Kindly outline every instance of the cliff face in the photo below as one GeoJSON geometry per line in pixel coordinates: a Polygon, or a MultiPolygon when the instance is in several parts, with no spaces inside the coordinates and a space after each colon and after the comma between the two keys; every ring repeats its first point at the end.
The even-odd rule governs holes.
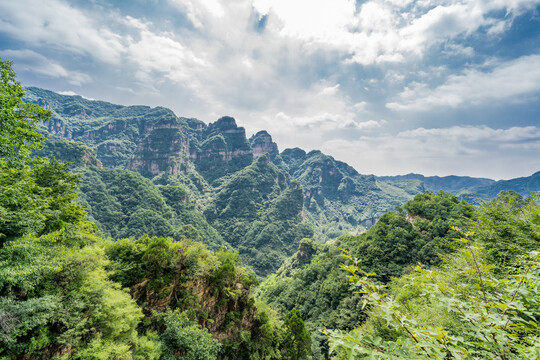
{"type": "MultiPolygon", "coordinates": [[[[197,171],[210,183],[219,178],[242,169],[251,164],[254,157],[254,152],[243,127],[238,127],[234,118],[226,116],[208,125],[198,120],[177,117],[171,110],[160,107],[152,108],[145,106],[122,106],[99,101],[91,101],[78,96],[67,96],[36,88],[28,88],[26,100],[52,110],[54,114],[52,120],[40,125],[54,135],[82,142],[94,149],[105,167],[124,168],[139,172],[149,178],[163,173],[170,174],[197,171]]],[[[269,151],[274,158],[277,154],[277,147],[265,131],[257,141],[257,156],[269,151]]]]}
{"type": "Polygon", "coordinates": [[[165,120],[150,124],[145,124],[143,132],[143,137],[138,146],[132,155],[127,167],[128,169],[139,172],[146,176],[154,176],[164,172],[171,174],[182,171],[186,171],[189,167],[189,144],[185,129],[177,119],[165,119],[165,120]]]}
{"type": "Polygon", "coordinates": [[[253,150],[253,157],[256,158],[264,154],[264,153],[268,153],[271,159],[275,159],[279,154],[278,147],[276,143],[272,141],[271,135],[266,131],[263,130],[252,136],[249,140],[253,150]]]}
{"type": "Polygon", "coordinates": [[[215,122],[208,125],[197,123],[191,126],[190,143],[190,157],[193,161],[197,169],[207,180],[211,182],[222,176],[235,172],[251,164],[253,157],[253,151],[249,142],[246,137],[245,128],[237,126],[235,119],[231,117],[222,117],[215,122]]]}

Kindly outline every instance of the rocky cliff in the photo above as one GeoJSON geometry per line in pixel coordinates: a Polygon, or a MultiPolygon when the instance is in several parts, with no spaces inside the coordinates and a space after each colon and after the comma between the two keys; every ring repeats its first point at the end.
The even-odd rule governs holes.
{"type": "Polygon", "coordinates": [[[256,158],[264,154],[264,153],[268,153],[271,159],[275,159],[279,154],[278,147],[276,143],[272,141],[271,135],[267,131],[263,130],[258,132],[249,139],[251,145],[253,150],[253,157],[256,158]]]}

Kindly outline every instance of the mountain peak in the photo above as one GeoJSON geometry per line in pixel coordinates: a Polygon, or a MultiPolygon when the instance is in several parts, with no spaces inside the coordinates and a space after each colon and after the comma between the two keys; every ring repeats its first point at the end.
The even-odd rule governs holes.
{"type": "Polygon", "coordinates": [[[253,149],[253,157],[256,158],[267,152],[273,160],[279,153],[278,147],[276,143],[272,141],[271,135],[265,130],[261,130],[254,135],[249,139],[251,145],[253,149]]]}
{"type": "Polygon", "coordinates": [[[223,130],[236,129],[237,127],[236,120],[232,117],[228,116],[224,116],[220,118],[215,122],[210,124],[209,123],[209,127],[214,128],[216,128],[223,131],[223,130]]]}

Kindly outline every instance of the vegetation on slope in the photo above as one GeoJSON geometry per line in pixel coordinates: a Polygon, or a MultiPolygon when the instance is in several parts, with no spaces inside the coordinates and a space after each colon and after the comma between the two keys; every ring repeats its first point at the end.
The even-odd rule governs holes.
{"type": "Polygon", "coordinates": [[[344,267],[351,275],[349,279],[363,296],[364,304],[368,305],[369,317],[363,325],[348,334],[338,331],[329,331],[332,347],[335,351],[336,359],[392,359],[396,358],[419,359],[537,359],[540,352],[540,333],[539,329],[540,311],[540,262],[538,249],[540,245],[540,206],[531,201],[525,201],[517,193],[502,193],[500,197],[480,207],[477,219],[471,222],[455,241],[460,246],[456,252],[446,257],[439,266],[425,269],[422,265],[416,266],[415,272],[393,280],[388,290],[371,280],[372,275],[363,271],[356,260],[344,267]]]}
{"type": "Polygon", "coordinates": [[[297,148],[284,150],[279,157],[283,160],[282,166],[292,178],[297,180],[304,187],[306,217],[315,230],[316,240],[323,242],[333,239],[347,233],[357,234],[372,226],[382,214],[404,203],[421,190],[419,182],[413,186],[401,184],[397,186],[385,183],[379,183],[373,175],[361,175],[349,165],[338,161],[318,151],[313,151],[307,154],[302,150],[297,148]]]}
{"type": "Polygon", "coordinates": [[[450,226],[463,226],[475,214],[472,206],[447,193],[427,193],[418,195],[395,212],[390,212],[382,216],[377,224],[361,235],[344,235],[335,241],[322,245],[307,239],[302,240],[297,253],[287,260],[277,273],[269,276],[261,286],[259,291],[260,297],[268,302],[283,314],[297,307],[311,332],[315,332],[324,326],[335,329],[351,329],[365,317],[360,296],[351,292],[344,272],[340,269],[342,248],[349,250],[352,256],[359,259],[359,264],[368,272],[376,271],[379,281],[386,282],[409,271],[410,266],[420,263],[430,265],[438,264],[441,254],[451,253],[455,248],[449,241],[460,234],[450,226]]]}
{"type": "Polygon", "coordinates": [[[259,275],[266,275],[276,270],[286,257],[291,255],[297,247],[301,238],[312,236],[312,230],[303,223],[302,213],[303,207],[303,196],[302,189],[297,182],[289,183],[284,173],[270,162],[267,155],[263,155],[249,166],[226,179],[204,212],[208,220],[230,244],[239,250],[247,264],[252,265],[259,275]]]}
{"type": "Polygon", "coordinates": [[[151,181],[138,173],[127,170],[103,168],[94,151],[84,144],[49,135],[43,147],[36,155],[42,155],[70,162],[72,171],[80,176],[79,191],[79,200],[86,210],[90,219],[94,221],[103,235],[115,238],[132,237],[136,238],[145,235],[166,237],[170,236],[179,239],[187,236],[195,240],[204,241],[211,249],[218,249],[224,242],[220,235],[207,222],[202,213],[198,211],[190,193],[180,185],[156,185],[151,181]]]}

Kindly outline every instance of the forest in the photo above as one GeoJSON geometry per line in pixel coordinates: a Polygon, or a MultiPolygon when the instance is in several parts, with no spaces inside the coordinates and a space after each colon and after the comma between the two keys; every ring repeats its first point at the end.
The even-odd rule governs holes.
{"type": "Polygon", "coordinates": [[[528,181],[526,195],[497,185],[498,192],[480,200],[471,189],[456,188],[464,194],[427,190],[419,179],[376,179],[322,153],[291,149],[279,153],[264,132],[248,139],[232,118],[224,117],[209,126],[195,119],[178,118],[165,108],[127,107],[50,94],[40,89],[25,90],[17,80],[11,62],[0,59],[0,359],[294,359],[540,359],[540,205],[528,181]]]}

